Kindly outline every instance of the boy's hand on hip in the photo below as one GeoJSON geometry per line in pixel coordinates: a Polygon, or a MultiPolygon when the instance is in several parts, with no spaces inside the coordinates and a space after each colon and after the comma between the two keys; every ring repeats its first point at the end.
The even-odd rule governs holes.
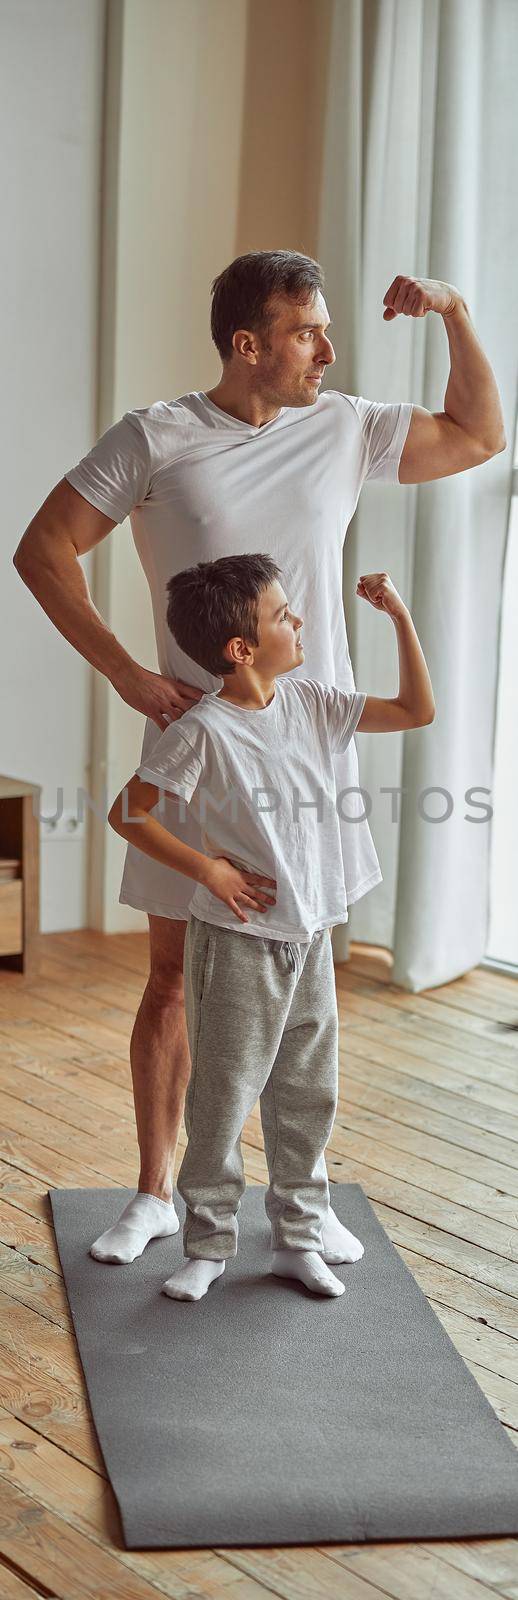
{"type": "Polygon", "coordinates": [[[215,858],[208,858],[200,881],[213,894],[231,909],[241,922],[246,924],[249,920],[242,908],[243,904],[249,906],[255,911],[263,912],[276,903],[276,880],[253,872],[248,872],[237,868],[225,857],[215,858]]]}
{"type": "Polygon", "coordinates": [[[377,609],[383,610],[394,618],[403,614],[408,610],[386,571],[361,576],[358,581],[356,593],[360,597],[364,598],[377,609]]]}

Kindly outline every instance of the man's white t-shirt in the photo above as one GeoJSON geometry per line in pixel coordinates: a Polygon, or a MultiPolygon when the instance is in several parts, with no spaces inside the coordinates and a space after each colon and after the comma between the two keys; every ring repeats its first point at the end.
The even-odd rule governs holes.
{"type": "Polygon", "coordinates": [[[233,705],[211,692],[162,734],[151,756],[137,769],[139,777],[183,798],[177,814],[185,816],[188,805],[200,825],[204,855],[214,858],[224,856],[240,868],[276,879],[276,904],[261,913],[245,905],[248,922],[243,924],[232,909],[202,885],[191,886],[190,911],[203,920],[247,934],[308,942],[317,930],[348,920],[339,826],[340,797],[336,791],[333,754],[344,752],[353,736],[366,699],[365,692],[346,693],[335,687],[284,675],[276,679],[274,695],[265,707],[249,709],[233,705]]]}
{"type": "MultiPolygon", "coordinates": [[[[135,545],[151,590],[159,671],[211,692],[223,688],[224,678],[210,674],[181,651],[166,624],[167,580],[175,573],[198,562],[239,553],[267,553],[278,563],[289,604],[304,618],[304,659],[290,676],[311,678],[351,694],[354,681],[347,640],[342,593],[343,543],[364,482],[375,478],[398,483],[398,467],[412,415],[412,403],[385,404],[329,389],[305,407],[283,407],[274,419],[260,428],[231,416],[198,390],[125,413],[64,476],[88,501],[117,523],[129,516],[135,545]]],[[[342,799],[340,836],[348,904],[352,904],[382,879],[359,788],[357,751],[353,740],[334,759],[337,789],[354,791],[342,799]]],[[[186,919],[192,892],[189,881],[128,844],[119,901],[159,915],[186,919]]],[[[146,718],[140,758],[145,765],[162,734],[151,718],[146,718]]],[[[181,836],[195,848],[202,849],[199,825],[188,809],[188,826],[181,836]]],[[[165,800],[161,819],[174,835],[177,827],[176,802],[165,800]]]]}

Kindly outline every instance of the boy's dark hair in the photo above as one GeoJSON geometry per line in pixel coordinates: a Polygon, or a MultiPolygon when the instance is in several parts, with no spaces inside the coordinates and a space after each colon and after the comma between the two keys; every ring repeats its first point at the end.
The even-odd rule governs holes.
{"type": "Polygon", "coordinates": [[[281,570],[267,554],[242,554],[200,563],[173,576],[166,585],[169,597],[167,608],[167,623],[181,650],[213,675],[227,675],[235,672],[235,666],[223,657],[223,649],[231,637],[241,636],[252,645],[258,645],[258,603],[261,593],[281,576],[281,570]]]}
{"type": "Polygon", "coordinates": [[[212,283],[211,334],[223,363],[233,355],[232,337],[237,328],[246,328],[258,333],[263,341],[267,343],[277,310],[267,304],[273,295],[291,297],[298,305],[304,305],[324,289],[324,274],[321,265],[315,259],[295,251],[253,251],[238,257],[227,266],[212,283]]]}

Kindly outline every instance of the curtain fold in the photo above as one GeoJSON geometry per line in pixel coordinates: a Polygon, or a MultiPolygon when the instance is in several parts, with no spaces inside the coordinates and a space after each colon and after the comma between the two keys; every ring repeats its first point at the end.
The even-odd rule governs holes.
{"type": "Polygon", "coordinates": [[[383,322],[383,296],[397,272],[445,280],[459,287],[494,371],[502,399],[508,442],[507,450],[474,470],[418,486],[366,484],[347,537],[344,558],[344,605],[357,687],[375,694],[394,694],[397,683],[397,650],[392,623],[357,599],[354,589],[360,572],[387,569],[411,611],[431,673],[437,710],[431,726],[397,735],[357,735],[361,783],[371,802],[369,820],[385,881],[351,909],[347,936],[394,950],[394,982],[413,992],[451,980],[483,960],[488,933],[491,793],[501,597],[511,486],[518,362],[518,296],[516,292],[518,159],[516,92],[518,57],[518,6],[505,0],[334,0],[331,58],[318,252],[326,271],[326,298],[337,336],[333,386],[377,400],[407,400],[441,412],[450,364],[445,326],[439,315],[383,322]]]}

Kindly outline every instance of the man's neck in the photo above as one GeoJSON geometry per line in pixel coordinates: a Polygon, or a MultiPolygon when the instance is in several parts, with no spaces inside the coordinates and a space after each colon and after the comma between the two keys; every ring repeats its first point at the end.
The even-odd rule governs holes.
{"type": "Polygon", "coordinates": [[[222,383],[211,390],[204,392],[207,398],[228,414],[241,421],[256,427],[260,427],[273,420],[280,415],[281,407],[268,403],[264,397],[238,394],[231,386],[222,383]]]}

